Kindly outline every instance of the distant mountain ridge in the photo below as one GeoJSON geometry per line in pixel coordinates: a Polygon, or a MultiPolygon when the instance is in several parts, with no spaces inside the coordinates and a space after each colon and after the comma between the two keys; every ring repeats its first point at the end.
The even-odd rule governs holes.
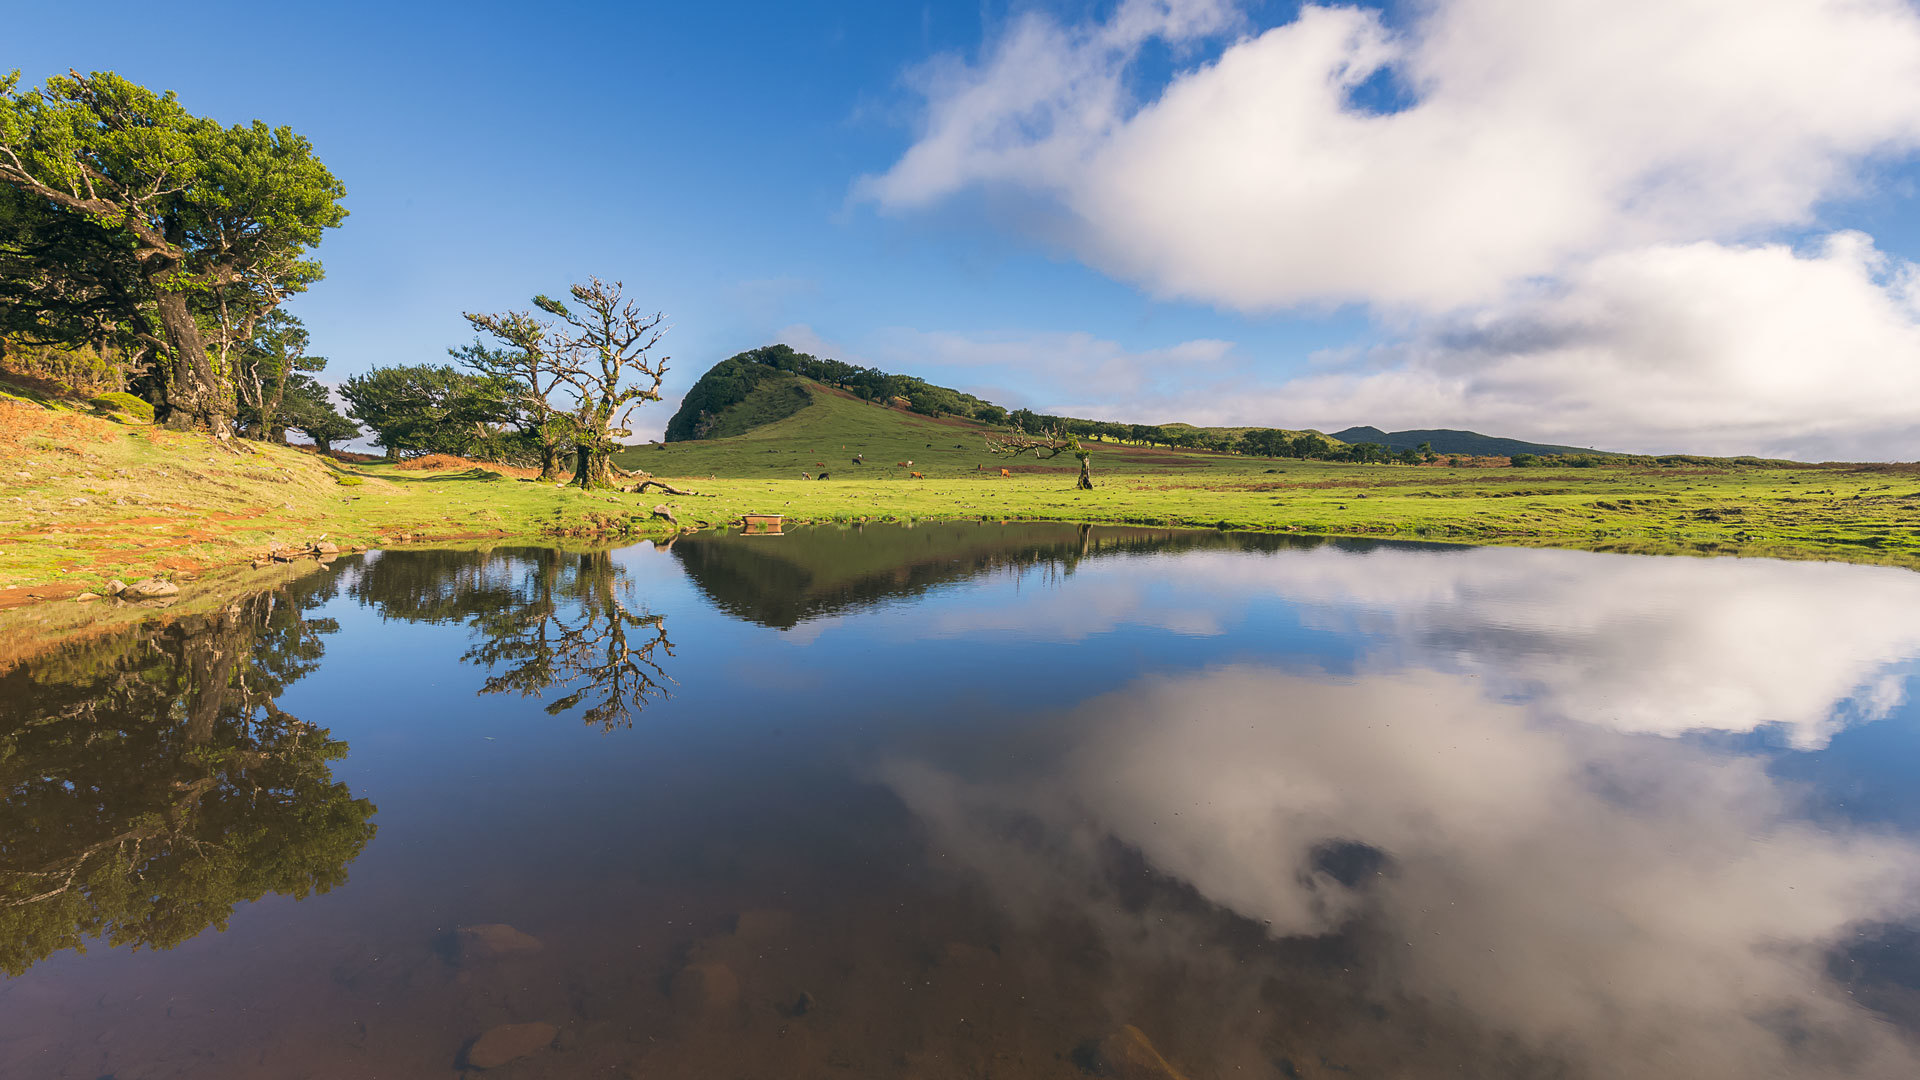
{"type": "Polygon", "coordinates": [[[1538,443],[1515,439],[1491,436],[1459,429],[1424,429],[1389,432],[1370,426],[1357,426],[1333,433],[1333,438],[1351,444],[1372,442],[1384,445],[1394,451],[1418,448],[1423,443],[1429,443],[1434,453],[1510,457],[1517,454],[1553,455],[1595,453],[1590,448],[1538,443]]]}

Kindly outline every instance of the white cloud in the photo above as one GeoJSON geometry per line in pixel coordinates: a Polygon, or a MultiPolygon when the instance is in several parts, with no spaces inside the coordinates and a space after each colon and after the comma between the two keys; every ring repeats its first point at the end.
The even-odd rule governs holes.
{"type": "MultiPolygon", "coordinates": [[[[1073,222],[1066,241],[1087,263],[1156,292],[1254,311],[1353,301],[1370,304],[1400,343],[1365,355],[1363,373],[1334,371],[1226,396],[1208,379],[1188,390],[1100,385],[1071,399],[1137,418],[1143,409],[1187,420],[1300,426],[1464,427],[1609,449],[1882,458],[1920,456],[1920,426],[1901,413],[1920,381],[1919,275],[1856,233],[1831,234],[1819,250],[1799,253],[1758,238],[1815,226],[1822,202],[1862,191],[1867,171],[1920,149],[1920,10],[1906,0],[1432,0],[1400,27],[1363,8],[1306,6],[1293,22],[1225,43],[1211,61],[1181,70],[1149,101],[1129,98],[1127,73],[1153,38],[1189,50],[1238,26],[1220,11],[1187,21],[1120,18],[1068,28],[1038,15],[1019,19],[972,65],[948,57],[927,70],[925,132],[887,172],[861,179],[857,190],[887,211],[913,210],[971,188],[1037,193],[1073,222]],[[1357,89],[1384,79],[1405,94],[1405,107],[1381,112],[1355,102],[1357,89]]],[[[1237,382],[1258,383],[1249,359],[1237,382]]]]}
{"type": "Polygon", "coordinates": [[[976,66],[945,60],[922,80],[929,100],[924,134],[889,171],[862,180],[859,190],[887,209],[918,208],[975,185],[1022,187],[1050,195],[1079,222],[1078,250],[1096,265],[1164,293],[1256,309],[1346,299],[1442,308],[1497,299],[1514,280],[1557,273],[1584,256],[1652,243],[1739,237],[1754,229],[1807,221],[1820,199],[1848,190],[1863,159],[1920,145],[1920,14],[1900,0],[1444,0],[1398,34],[1362,8],[1306,6],[1295,21],[1229,44],[1214,62],[1179,73],[1156,99],[1138,106],[1125,96],[1124,74],[1151,38],[1183,44],[1232,25],[1212,4],[1196,17],[1144,19],[1128,4],[1111,21],[1067,29],[1038,15],[1019,19],[976,66]],[[1387,70],[1414,96],[1407,109],[1380,114],[1353,103],[1354,88],[1387,70]]]}
{"type": "Polygon", "coordinates": [[[1395,428],[1456,427],[1625,452],[1755,454],[1815,460],[1920,459],[1920,427],[1910,403],[1920,399],[1920,266],[1881,253],[1863,233],[1840,231],[1799,252],[1781,243],[1734,246],[1705,241],[1638,248],[1600,256],[1551,281],[1467,314],[1431,319],[1404,341],[1371,350],[1354,350],[1279,383],[1230,340],[1197,339],[1158,349],[1133,349],[1087,333],[978,334],[891,329],[876,335],[872,350],[891,369],[922,373],[928,365],[978,369],[990,382],[1027,387],[1027,403],[1046,411],[1128,421],[1266,425],[1336,430],[1359,423],[1395,428]]]}
{"type": "Polygon", "coordinates": [[[1920,397],[1920,308],[1915,265],[1886,257],[1861,233],[1836,233],[1816,251],[1798,254],[1783,245],[1727,246],[1709,242],[1648,247],[1600,256],[1549,287],[1462,318],[1434,323],[1414,341],[1393,348],[1402,362],[1388,370],[1315,374],[1292,381],[1258,404],[1315,425],[1359,417],[1382,427],[1469,426],[1555,442],[1654,452],[1756,453],[1819,458],[1920,458],[1920,430],[1909,404],[1920,397]]]}

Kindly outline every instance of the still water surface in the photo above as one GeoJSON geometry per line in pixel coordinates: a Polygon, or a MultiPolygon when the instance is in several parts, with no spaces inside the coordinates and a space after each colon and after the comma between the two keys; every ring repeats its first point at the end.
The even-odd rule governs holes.
{"type": "Polygon", "coordinates": [[[1919,574],[1875,567],[1343,542],[1102,528],[945,525],[686,538],[665,549],[373,553],[219,610],[92,637],[0,674],[0,1077],[452,1077],[492,1052],[473,1041],[502,1025],[535,1045],[488,1077],[1055,1077],[1176,1075],[1191,1077],[1912,1077],[1920,1074],[1919,574]]]}

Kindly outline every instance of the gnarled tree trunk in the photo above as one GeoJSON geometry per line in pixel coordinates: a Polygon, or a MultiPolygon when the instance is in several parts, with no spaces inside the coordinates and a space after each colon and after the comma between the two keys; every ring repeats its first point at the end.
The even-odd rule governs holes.
{"type": "Polygon", "coordinates": [[[171,369],[166,381],[164,411],[160,419],[169,428],[186,431],[204,426],[213,436],[223,438],[232,435],[231,412],[196,323],[183,295],[159,285],[156,289],[158,314],[173,352],[171,369]]]}
{"type": "Polygon", "coordinates": [[[572,484],[584,489],[604,489],[613,487],[610,456],[605,450],[592,444],[584,443],[576,445],[576,469],[572,484]]]}
{"type": "Polygon", "coordinates": [[[553,482],[559,480],[563,472],[563,448],[557,443],[542,444],[541,452],[542,458],[541,471],[537,480],[544,482],[553,482]]]}

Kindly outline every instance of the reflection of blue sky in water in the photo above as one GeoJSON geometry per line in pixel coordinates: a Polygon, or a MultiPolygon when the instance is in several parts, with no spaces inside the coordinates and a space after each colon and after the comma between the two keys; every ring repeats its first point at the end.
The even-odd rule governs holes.
{"type": "MultiPolygon", "coordinates": [[[[544,939],[565,978],[618,982],[613,1014],[669,1044],[658,991],[691,944],[749,906],[793,908],[803,932],[741,977],[802,986],[832,1006],[808,1022],[836,1053],[910,1043],[946,1055],[953,1007],[977,1021],[998,999],[901,996],[952,940],[995,947],[1001,991],[1060,1008],[995,1035],[1050,1061],[1111,1023],[1139,1022],[1194,1076],[1271,1075],[1283,1057],[1303,1076],[1420,1075],[1424,1063],[1486,1062],[1482,1075],[1645,1077],[1920,1075],[1909,1040],[1920,1013],[1885,990],[1884,926],[1920,925],[1920,801],[1911,782],[1920,736],[1904,703],[1920,640],[1920,575],[1879,568],[1747,560],[1648,559],[1569,552],[1354,544],[1275,551],[1120,554],[989,572],[776,629],[716,609],[676,557],[642,545],[615,553],[622,604],[666,617],[673,697],[650,702],[631,729],[607,734],[510,694],[485,695],[462,605],[529,578],[526,552],[442,559],[393,552],[389,594],[414,606],[406,617],[346,592],[314,614],[340,620],[319,667],[278,702],[352,746],[335,774],[380,805],[380,834],[327,896],[241,905],[229,927],[170,952],[62,954],[13,985],[0,1021],[0,1074],[12,1048],[81,1046],[103,1073],[134,1075],[168,1054],[210,1076],[239,1075],[298,1046],[323,1065],[424,1074],[443,1067],[477,1022],[447,1000],[428,944],[448,925],[508,921],[544,939]],[[342,1048],[337,1029],[379,1015],[366,1048],[342,1048]],[[355,989],[329,973],[358,965],[395,976],[355,989]],[[120,1050],[91,1049],[110,1025],[120,1050]]],[[[734,1075],[773,1075],[756,1054],[787,1020],[762,1001],[771,1022],[729,1034],[734,1075]]],[[[565,1067],[636,1052],[588,1040],[565,1067]]]]}

